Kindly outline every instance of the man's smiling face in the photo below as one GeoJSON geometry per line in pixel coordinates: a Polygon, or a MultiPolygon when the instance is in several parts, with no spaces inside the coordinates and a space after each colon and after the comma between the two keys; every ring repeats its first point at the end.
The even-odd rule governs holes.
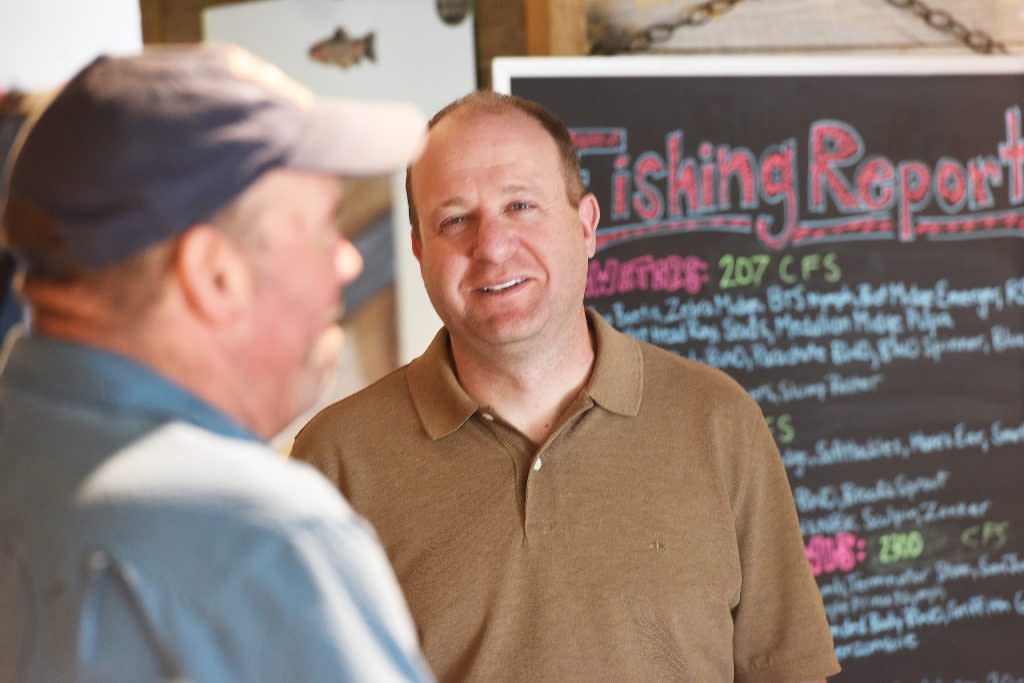
{"type": "Polygon", "coordinates": [[[569,202],[562,165],[554,140],[539,123],[516,109],[501,113],[465,109],[443,119],[431,130],[425,153],[413,168],[411,187],[419,219],[412,240],[429,297],[455,342],[485,347],[539,343],[556,338],[560,327],[582,311],[588,258],[594,254],[596,218],[595,200],[588,194],[577,208],[569,202]]]}

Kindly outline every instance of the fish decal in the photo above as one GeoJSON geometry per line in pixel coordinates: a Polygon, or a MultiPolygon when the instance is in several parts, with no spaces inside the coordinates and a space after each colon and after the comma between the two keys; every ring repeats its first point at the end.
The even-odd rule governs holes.
{"type": "Polygon", "coordinates": [[[376,62],[374,43],[375,35],[372,31],[361,37],[352,39],[343,28],[338,27],[330,37],[317,42],[309,48],[309,57],[315,61],[327,64],[333,64],[346,69],[357,64],[364,58],[376,62]]]}

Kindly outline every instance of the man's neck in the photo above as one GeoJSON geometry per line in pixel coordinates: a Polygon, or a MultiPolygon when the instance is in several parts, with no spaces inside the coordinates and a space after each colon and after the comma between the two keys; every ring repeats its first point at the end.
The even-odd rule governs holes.
{"type": "Polygon", "coordinates": [[[33,309],[32,329],[41,334],[94,347],[132,359],[184,388],[211,406],[263,438],[269,438],[274,432],[260,423],[257,412],[239,398],[248,395],[245,388],[250,379],[237,377],[224,354],[216,352],[217,346],[202,326],[194,325],[189,317],[163,315],[161,310],[151,309],[145,320],[135,320],[130,323],[108,314],[87,297],[47,300],[43,291],[42,301],[29,299],[33,309]]]}
{"type": "Polygon", "coordinates": [[[452,340],[452,355],[460,383],[470,396],[506,421],[536,443],[543,443],[557,428],[565,412],[588,382],[595,361],[595,344],[585,317],[581,312],[579,319],[565,329],[558,339],[532,344],[527,348],[515,348],[499,352],[452,340]]]}

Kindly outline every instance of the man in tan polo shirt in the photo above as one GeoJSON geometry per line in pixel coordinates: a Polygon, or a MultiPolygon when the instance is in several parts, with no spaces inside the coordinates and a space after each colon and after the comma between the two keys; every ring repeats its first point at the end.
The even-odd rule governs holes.
{"type": "Polygon", "coordinates": [[[299,434],[293,453],[319,467],[377,529],[409,602],[428,661],[441,680],[818,681],[839,671],[821,601],[807,563],[785,471],[759,408],[736,383],[722,373],[622,335],[582,304],[589,256],[593,256],[600,207],[583,189],[577,159],[565,125],[533,102],[478,92],[445,108],[432,119],[426,152],[411,169],[408,183],[413,245],[428,293],[445,325],[422,356],[363,391],[326,409],[299,434]]]}

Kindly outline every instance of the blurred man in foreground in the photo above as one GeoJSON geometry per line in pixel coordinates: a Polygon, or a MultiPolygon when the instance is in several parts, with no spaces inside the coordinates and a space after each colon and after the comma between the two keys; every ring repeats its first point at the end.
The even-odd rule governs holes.
{"type": "Polygon", "coordinates": [[[378,174],[401,168],[421,149],[423,117],[409,105],[319,100],[275,69],[234,47],[207,46],[155,49],[133,57],[97,59],[68,83],[32,127],[13,165],[3,217],[7,242],[28,264],[23,290],[32,311],[31,333],[15,343],[0,384],[0,680],[33,681],[241,681],[429,680],[404,602],[374,534],[316,472],[283,459],[262,443],[313,402],[340,348],[339,290],[362,269],[357,251],[336,232],[340,175],[378,174]]]}
{"type": "Polygon", "coordinates": [[[426,151],[410,170],[408,190],[415,251],[430,299],[445,325],[423,356],[373,386],[321,412],[298,436],[293,453],[318,465],[377,528],[403,586],[430,664],[442,680],[793,681],[821,679],[838,671],[822,603],[807,562],[785,470],[761,412],[737,384],[722,373],[625,336],[583,305],[588,258],[594,255],[599,211],[596,198],[585,193],[569,132],[559,120],[533,102],[479,92],[444,108],[431,122],[426,151]]]}

